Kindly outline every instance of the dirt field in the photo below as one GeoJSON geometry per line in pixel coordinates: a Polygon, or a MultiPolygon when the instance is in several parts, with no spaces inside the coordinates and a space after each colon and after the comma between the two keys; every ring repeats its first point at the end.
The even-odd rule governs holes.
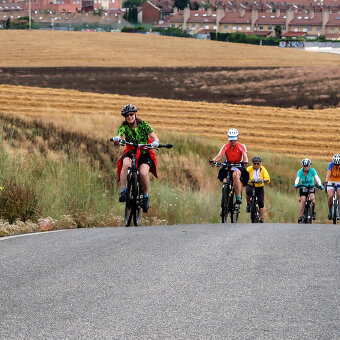
{"type": "Polygon", "coordinates": [[[121,120],[120,109],[124,104],[132,102],[139,108],[139,115],[158,130],[196,134],[226,141],[225,131],[230,127],[237,127],[240,131],[242,141],[251,149],[273,150],[280,153],[303,157],[310,157],[327,160],[340,148],[339,130],[340,126],[339,109],[311,110],[301,110],[215,103],[193,102],[102,94],[88,93],[71,90],[34,88],[18,86],[0,85],[0,107],[2,112],[32,119],[40,119],[44,122],[59,125],[71,130],[106,139],[116,134],[116,128],[121,120]]]}
{"type": "Polygon", "coordinates": [[[28,31],[0,30],[0,67],[47,67],[70,66],[129,67],[177,67],[182,66],[191,67],[206,66],[235,67],[264,67],[340,65],[340,56],[327,54],[275,47],[240,44],[184,38],[169,37],[140,34],[116,33],[77,32],[45,31],[28,31]]]}
{"type": "Polygon", "coordinates": [[[72,89],[89,92],[129,95],[134,96],[186,100],[281,107],[304,108],[314,109],[340,106],[340,67],[334,66],[317,67],[267,68],[225,68],[220,67],[172,68],[104,68],[92,67],[82,68],[78,67],[68,68],[0,68],[0,84],[6,84],[57,88],[72,89]]]}

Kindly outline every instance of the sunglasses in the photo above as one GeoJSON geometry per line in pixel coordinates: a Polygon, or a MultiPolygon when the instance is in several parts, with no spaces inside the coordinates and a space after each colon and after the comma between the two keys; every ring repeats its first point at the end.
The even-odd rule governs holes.
{"type": "Polygon", "coordinates": [[[262,163],[257,162],[254,162],[253,165],[260,165],[262,163]]]}
{"type": "Polygon", "coordinates": [[[130,117],[135,115],[135,113],[131,112],[132,113],[125,114],[124,117],[126,117],[130,116],[130,117]]]}

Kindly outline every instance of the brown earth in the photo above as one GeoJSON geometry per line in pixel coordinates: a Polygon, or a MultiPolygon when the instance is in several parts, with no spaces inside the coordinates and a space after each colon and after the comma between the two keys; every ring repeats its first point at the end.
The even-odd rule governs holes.
{"type": "Polygon", "coordinates": [[[155,67],[144,67],[140,68],[126,67],[98,67],[0,68],[0,84],[22,85],[27,86],[72,89],[89,92],[129,95],[133,96],[181,100],[213,102],[281,107],[285,107],[314,109],[340,106],[340,66],[316,66],[314,67],[292,67],[288,68],[268,67],[240,67],[236,68],[220,67],[177,67],[173,68],[155,67]]]}

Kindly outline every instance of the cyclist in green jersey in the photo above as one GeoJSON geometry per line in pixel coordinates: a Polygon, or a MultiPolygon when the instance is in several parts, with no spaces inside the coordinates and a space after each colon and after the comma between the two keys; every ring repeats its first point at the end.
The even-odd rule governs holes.
{"type": "MultiPolygon", "coordinates": [[[[125,134],[125,141],[138,144],[146,144],[151,143],[151,145],[155,147],[159,146],[159,140],[153,129],[146,121],[142,120],[137,117],[137,106],[130,104],[126,104],[121,110],[121,114],[125,119],[118,129],[118,136],[114,137],[116,146],[125,134]]],[[[147,212],[149,208],[149,198],[148,194],[149,188],[149,170],[157,177],[156,166],[156,158],[153,150],[141,150],[138,160],[138,164],[139,168],[144,197],[143,198],[143,211],[147,212]]],[[[126,191],[127,173],[128,169],[131,165],[132,154],[131,153],[131,149],[128,145],[118,163],[118,174],[121,184],[121,191],[119,199],[120,202],[126,202],[126,191]]]]}

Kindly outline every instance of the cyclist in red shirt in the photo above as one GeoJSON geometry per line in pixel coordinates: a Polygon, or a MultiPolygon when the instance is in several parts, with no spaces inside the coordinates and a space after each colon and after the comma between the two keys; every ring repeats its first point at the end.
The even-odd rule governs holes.
{"type": "MultiPolygon", "coordinates": [[[[246,167],[248,163],[247,149],[245,145],[238,142],[238,138],[239,134],[238,130],[234,128],[230,128],[227,132],[228,138],[229,143],[222,146],[219,152],[212,160],[212,162],[216,162],[222,159],[224,155],[226,158],[226,162],[233,164],[243,162],[246,167]]],[[[244,166],[232,167],[233,173],[233,185],[235,190],[236,196],[236,203],[241,205],[241,192],[242,188],[241,183],[242,181],[243,187],[247,185],[249,178],[249,174],[244,166]]],[[[227,170],[223,167],[219,170],[218,178],[222,182],[226,181],[227,174],[227,170]]]]}

